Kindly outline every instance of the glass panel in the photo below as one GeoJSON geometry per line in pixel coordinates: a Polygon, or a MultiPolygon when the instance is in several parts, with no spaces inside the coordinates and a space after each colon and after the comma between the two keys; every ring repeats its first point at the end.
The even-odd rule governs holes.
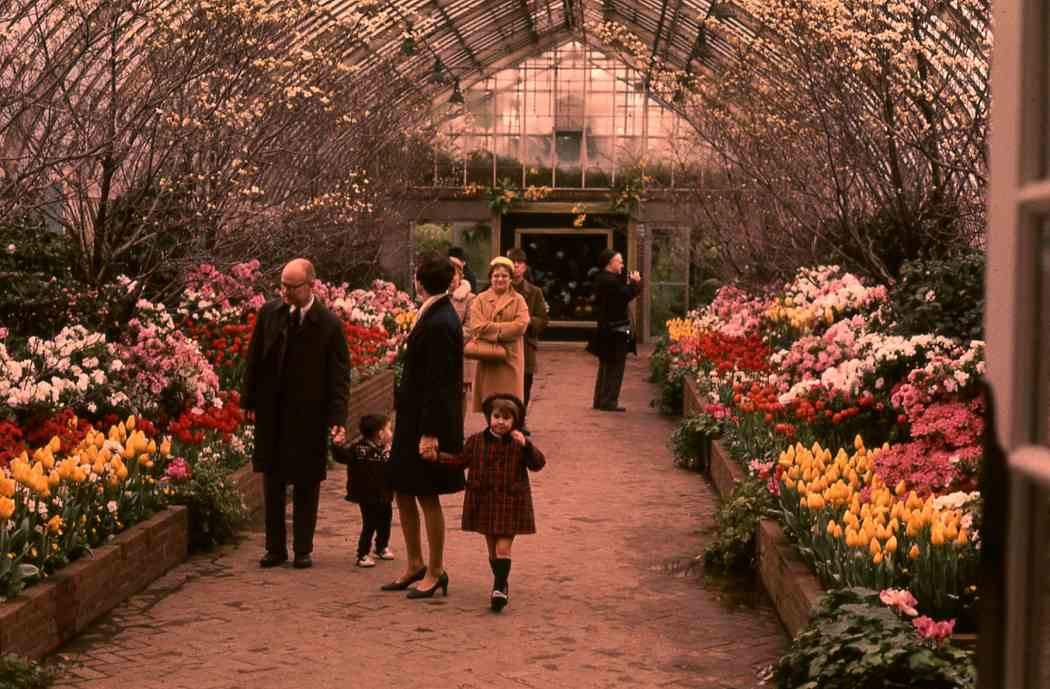
{"type": "Polygon", "coordinates": [[[475,150],[468,154],[467,163],[467,178],[468,184],[473,183],[485,186],[490,186],[494,183],[493,176],[493,165],[492,154],[485,150],[475,150]]]}
{"type": "Polygon", "coordinates": [[[488,287],[487,278],[487,268],[488,262],[492,255],[492,234],[491,227],[485,223],[454,223],[453,240],[464,249],[467,265],[474,272],[479,285],[473,285],[474,290],[477,294],[488,287]]]}
{"type": "Polygon", "coordinates": [[[685,284],[688,279],[689,260],[688,243],[685,238],[686,230],[677,231],[673,229],[658,228],[653,230],[653,238],[651,248],[651,274],[649,278],[653,284],[667,282],[680,283],[685,284]]]}
{"type": "Polygon", "coordinates": [[[687,290],[685,285],[661,284],[651,284],[652,301],[650,309],[651,327],[651,335],[657,336],[666,334],[666,322],[671,319],[683,317],[687,312],[686,299],[687,290]]]}
{"type": "MultiPolygon", "coordinates": [[[[532,177],[542,184],[552,184],[547,179],[553,151],[542,137],[548,137],[558,152],[560,173],[557,186],[578,187],[583,183],[581,164],[588,164],[587,186],[605,186],[619,165],[633,165],[643,158],[662,158],[668,155],[667,146],[657,146],[649,152],[641,149],[636,139],[645,135],[644,126],[646,114],[652,119],[648,134],[655,139],[666,138],[678,125],[677,116],[651,100],[640,86],[642,74],[578,42],[571,41],[555,49],[529,59],[473,86],[464,93],[468,116],[446,121],[441,130],[446,133],[460,131],[469,137],[488,134],[528,135],[523,149],[513,149],[517,142],[511,139],[498,140],[483,147],[473,143],[464,146],[468,151],[482,149],[509,158],[516,157],[524,162],[526,178],[532,177]],[[611,139],[611,143],[601,140],[590,146],[590,136],[611,139]],[[584,150],[584,136],[589,138],[584,150]]],[[[497,175],[504,175],[504,165],[497,162],[497,175]]],[[[477,178],[481,169],[471,168],[470,177],[477,178]]],[[[443,180],[452,175],[440,174],[443,180]]]]}

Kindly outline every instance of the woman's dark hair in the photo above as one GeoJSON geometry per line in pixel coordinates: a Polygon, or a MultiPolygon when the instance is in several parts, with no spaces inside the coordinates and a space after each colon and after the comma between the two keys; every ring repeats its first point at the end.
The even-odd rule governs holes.
{"type": "Polygon", "coordinates": [[[420,257],[420,262],[415,276],[429,295],[438,295],[446,293],[454,277],[454,267],[447,257],[436,252],[428,252],[420,257]]]}
{"type": "Polygon", "coordinates": [[[619,252],[611,248],[606,248],[598,255],[598,265],[600,269],[604,270],[619,252]]]}
{"type": "Polygon", "coordinates": [[[521,400],[514,395],[506,394],[498,394],[487,397],[483,402],[482,407],[488,425],[491,425],[491,416],[496,409],[510,413],[514,417],[515,421],[513,427],[516,431],[524,427],[525,419],[525,407],[521,400]]]}
{"type": "Polygon", "coordinates": [[[368,414],[361,417],[359,424],[359,432],[367,439],[373,439],[389,422],[389,417],[381,414],[368,414]]]}
{"type": "Polygon", "coordinates": [[[466,262],[466,258],[464,249],[459,246],[452,246],[448,249],[447,253],[449,257],[454,257],[466,262]]]}

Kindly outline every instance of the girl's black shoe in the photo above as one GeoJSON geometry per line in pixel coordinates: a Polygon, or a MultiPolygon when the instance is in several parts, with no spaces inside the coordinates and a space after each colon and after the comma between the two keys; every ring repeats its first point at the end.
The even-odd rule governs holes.
{"type": "Polygon", "coordinates": [[[398,580],[381,586],[381,590],[386,591],[402,591],[408,589],[411,584],[423,579],[427,570],[425,566],[412,575],[405,581],[398,580]]]}
{"type": "Polygon", "coordinates": [[[506,590],[494,589],[491,594],[490,601],[490,608],[495,612],[501,612],[504,607],[509,603],[509,585],[506,585],[506,590]]]}
{"type": "Polygon", "coordinates": [[[449,579],[447,572],[443,572],[438,579],[434,586],[429,589],[425,589],[415,588],[408,591],[407,598],[411,599],[432,598],[439,588],[443,590],[443,595],[447,598],[449,579]]]}

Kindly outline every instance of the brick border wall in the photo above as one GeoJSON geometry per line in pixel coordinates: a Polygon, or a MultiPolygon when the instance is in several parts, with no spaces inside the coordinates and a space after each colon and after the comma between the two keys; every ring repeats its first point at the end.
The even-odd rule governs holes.
{"type": "Polygon", "coordinates": [[[152,517],[127,529],[99,548],[58,571],[42,582],[31,586],[21,595],[0,605],[0,654],[12,653],[33,658],[41,658],[82,631],[93,621],[147,586],[174,566],[184,561],[188,554],[188,510],[182,506],[171,506],[152,517]]]}
{"type": "Polygon", "coordinates": [[[348,433],[352,439],[356,439],[358,435],[358,424],[361,417],[367,414],[392,414],[394,407],[394,394],[395,374],[393,370],[385,370],[376,374],[359,384],[351,387],[347,427],[348,433]]]}

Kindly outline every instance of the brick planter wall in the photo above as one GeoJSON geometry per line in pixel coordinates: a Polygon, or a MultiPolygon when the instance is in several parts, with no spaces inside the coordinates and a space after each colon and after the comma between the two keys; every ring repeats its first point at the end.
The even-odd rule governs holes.
{"type": "Polygon", "coordinates": [[[358,436],[358,425],[361,417],[368,414],[392,414],[394,406],[394,391],[395,375],[393,370],[385,370],[376,374],[364,381],[351,387],[350,398],[350,405],[347,424],[348,435],[355,440],[358,436]]]}
{"type": "Polygon", "coordinates": [[[0,655],[11,653],[39,659],[83,630],[93,621],[136,593],[142,590],[172,567],[184,561],[188,554],[188,513],[184,506],[172,506],[145,521],[131,527],[88,555],[63,568],[44,581],[30,587],[21,595],[0,605],[0,655]]]}
{"type": "MultiPolygon", "coordinates": [[[[762,520],[756,530],[756,555],[760,580],[773,602],[780,618],[790,636],[794,637],[808,621],[812,607],[818,600],[823,590],[816,576],[798,555],[793,545],[786,539],[780,526],[774,520],[762,520]]],[[[718,441],[713,441],[710,472],[712,480],[720,497],[727,500],[736,482],[746,477],[745,472],[718,441]]]]}
{"type": "Polygon", "coordinates": [[[695,378],[691,376],[686,376],[683,380],[683,416],[687,417],[701,412],[703,408],[700,401],[700,397],[695,378]]]}

